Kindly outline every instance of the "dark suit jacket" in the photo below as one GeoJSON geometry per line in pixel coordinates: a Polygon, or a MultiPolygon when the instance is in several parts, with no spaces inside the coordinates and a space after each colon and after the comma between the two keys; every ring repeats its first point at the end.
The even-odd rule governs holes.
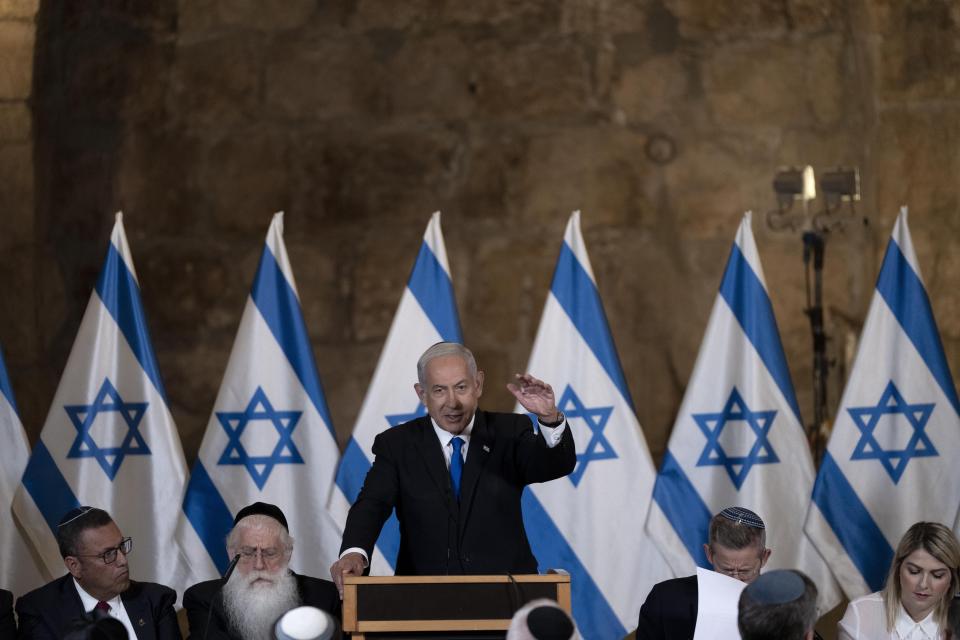
{"type": "Polygon", "coordinates": [[[672,579],[657,583],[651,590],[640,610],[638,626],[636,634],[637,640],[690,640],[694,637],[698,607],[698,590],[697,575],[672,579]]]}
{"type": "Polygon", "coordinates": [[[373,442],[374,463],[368,472],[363,487],[348,515],[341,551],[358,546],[371,555],[382,526],[395,507],[402,535],[396,567],[397,575],[537,573],[537,565],[524,530],[521,511],[521,495],[525,485],[560,478],[572,472],[576,462],[575,444],[568,424],[560,443],[549,449],[542,436],[533,431],[531,420],[525,415],[477,411],[462,476],[460,502],[454,498],[443,452],[429,417],[422,417],[380,433],[373,442]]]}
{"type": "MultiPolygon", "coordinates": [[[[222,594],[219,590],[221,583],[220,578],[191,586],[184,594],[183,604],[187,612],[189,627],[188,640],[235,640],[237,637],[229,626],[224,611],[222,594]],[[213,602],[213,614],[209,612],[213,602]],[[207,630],[208,617],[211,622],[207,630]]],[[[297,583],[302,605],[316,607],[328,612],[340,621],[340,601],[338,592],[332,582],[293,573],[297,583]]]]}
{"type": "MultiPolygon", "coordinates": [[[[68,574],[19,598],[16,604],[16,610],[19,622],[19,638],[23,640],[57,640],[70,631],[73,623],[85,613],[71,575],[68,574]]],[[[168,587],[153,583],[131,581],[130,586],[120,597],[139,640],[182,640],[174,608],[176,593],[168,587]]]]}
{"type": "Polygon", "coordinates": [[[16,637],[16,627],[13,612],[13,596],[11,592],[0,589],[0,638],[12,638],[16,637]]]}

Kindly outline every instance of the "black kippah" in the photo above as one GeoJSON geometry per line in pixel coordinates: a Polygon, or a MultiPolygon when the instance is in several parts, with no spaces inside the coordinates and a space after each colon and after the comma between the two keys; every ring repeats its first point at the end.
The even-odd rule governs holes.
{"type": "Polygon", "coordinates": [[[571,620],[563,610],[553,606],[544,605],[535,608],[530,611],[527,618],[527,625],[533,637],[539,640],[569,640],[574,630],[571,620]]]}
{"type": "Polygon", "coordinates": [[[86,506],[80,506],[72,509],[65,514],[58,523],[58,528],[62,527],[80,518],[90,512],[96,510],[94,507],[86,506]]]}
{"type": "Polygon", "coordinates": [[[277,520],[285,529],[289,531],[287,520],[280,508],[275,505],[262,502],[256,502],[245,507],[238,512],[234,520],[234,527],[238,524],[240,520],[248,516],[255,515],[263,515],[277,520]]]}

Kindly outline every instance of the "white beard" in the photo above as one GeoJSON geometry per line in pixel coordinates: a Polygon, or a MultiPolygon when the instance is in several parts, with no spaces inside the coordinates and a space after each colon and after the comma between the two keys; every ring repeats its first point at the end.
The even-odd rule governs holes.
{"type": "Polygon", "coordinates": [[[223,593],[225,610],[228,622],[243,640],[272,640],[273,625],[281,615],[300,604],[295,577],[284,568],[276,575],[270,572],[253,570],[244,575],[235,575],[224,588],[223,593]],[[260,577],[275,581],[271,584],[265,583],[251,584],[260,577]]]}

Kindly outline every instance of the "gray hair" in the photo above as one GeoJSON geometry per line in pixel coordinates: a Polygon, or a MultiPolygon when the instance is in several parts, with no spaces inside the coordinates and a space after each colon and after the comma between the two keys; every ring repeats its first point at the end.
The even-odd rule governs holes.
{"type": "Polygon", "coordinates": [[[818,592],[814,583],[803,572],[792,570],[776,570],[760,576],[769,583],[785,582],[784,578],[797,581],[787,574],[793,574],[802,580],[803,588],[794,598],[785,602],[779,601],[777,593],[772,597],[762,592],[769,588],[759,579],[745,588],[741,593],[738,604],[738,626],[742,640],[802,640],[806,634],[813,629],[817,619],[816,603],[818,592]]]}
{"type": "Polygon", "coordinates": [[[765,529],[754,527],[742,522],[735,522],[720,514],[716,514],[711,520],[709,526],[709,544],[712,549],[716,543],[730,550],[738,550],[756,545],[761,552],[766,548],[765,529]]]}
{"type": "Polygon", "coordinates": [[[419,359],[417,363],[417,369],[418,381],[422,387],[425,383],[425,370],[428,363],[435,358],[451,355],[461,357],[466,363],[471,376],[476,377],[478,369],[475,358],[471,351],[463,345],[455,342],[440,342],[433,345],[426,350],[419,359]]]}
{"type": "Polygon", "coordinates": [[[281,547],[284,551],[285,556],[288,561],[293,552],[294,540],[290,535],[286,528],[282,526],[280,522],[273,518],[262,514],[256,514],[245,517],[238,522],[228,535],[226,541],[226,545],[229,555],[234,555],[238,549],[238,540],[240,529],[262,529],[275,528],[278,534],[281,547]]]}

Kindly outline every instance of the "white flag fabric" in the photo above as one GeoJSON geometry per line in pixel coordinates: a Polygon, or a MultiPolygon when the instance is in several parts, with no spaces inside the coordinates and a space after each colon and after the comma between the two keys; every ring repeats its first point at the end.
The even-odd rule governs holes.
{"type": "Polygon", "coordinates": [[[904,207],[896,221],[881,268],[856,355],[813,492],[813,504],[806,523],[807,532],[830,563],[848,597],[852,598],[881,589],[900,537],[916,521],[935,521],[954,527],[960,503],[960,405],[913,248],[904,207]]]}
{"type": "Polygon", "coordinates": [[[41,434],[33,449],[14,501],[14,513],[52,577],[66,573],[53,536],[59,521],[67,511],[82,504],[108,510],[124,534],[133,538],[133,550],[128,561],[133,579],[158,582],[182,592],[193,578],[173,539],[177,518],[170,506],[181,501],[186,472],[180,440],[168,406],[142,306],[137,278],[122,221],[122,214],[117,213],[106,260],[88,304],[41,434]]]}
{"type": "Polygon", "coordinates": [[[36,561],[32,549],[24,539],[19,528],[10,519],[13,498],[27,464],[29,453],[28,441],[20,420],[12,388],[2,353],[0,351],[0,442],[5,443],[0,448],[0,501],[6,522],[0,528],[0,586],[11,591],[16,595],[21,595],[42,585],[52,577],[43,572],[36,561]]]}
{"type": "Polygon", "coordinates": [[[632,403],[602,305],[581,231],[579,211],[570,217],[527,371],[551,384],[576,442],[577,464],[569,477],[527,487],[522,498],[525,527],[542,572],[556,567],[571,573],[572,603],[576,623],[585,638],[620,639],[636,626],[642,597],[657,582],[674,576],[669,567],[643,531],[656,473],[632,403]]]}
{"type": "Polygon", "coordinates": [[[740,224],[688,386],[659,471],[646,531],[657,541],[677,575],[690,575],[697,566],[710,568],[702,545],[707,542],[710,517],[729,506],[743,506],[759,514],[766,524],[767,546],[773,550],[767,568],[787,568],[803,570],[819,587],[821,609],[826,611],[840,602],[840,592],[829,568],[802,529],[814,481],[814,467],[751,228],[751,215],[747,213],[740,224]]]}
{"type": "MultiPolygon", "coordinates": [[[[424,415],[426,411],[413,390],[418,359],[427,348],[440,341],[462,342],[460,325],[440,223],[440,212],[435,212],[429,221],[411,274],[404,290],[351,437],[344,451],[336,477],[336,488],[330,496],[330,509],[342,529],[346,521],[347,512],[359,493],[373,459],[372,448],[375,435],[391,427],[424,415]]],[[[394,513],[381,531],[371,563],[371,575],[389,575],[393,573],[399,546],[399,525],[394,513]]]]}
{"type": "Polygon", "coordinates": [[[260,501],[277,505],[285,513],[295,544],[291,565],[294,570],[314,576],[326,576],[339,548],[340,533],[325,507],[340,454],[303,317],[294,277],[283,240],[283,213],[273,217],[217,398],[184,497],[178,538],[195,571],[206,580],[224,572],[229,564],[225,543],[236,513],[245,506],[260,501]]]}

